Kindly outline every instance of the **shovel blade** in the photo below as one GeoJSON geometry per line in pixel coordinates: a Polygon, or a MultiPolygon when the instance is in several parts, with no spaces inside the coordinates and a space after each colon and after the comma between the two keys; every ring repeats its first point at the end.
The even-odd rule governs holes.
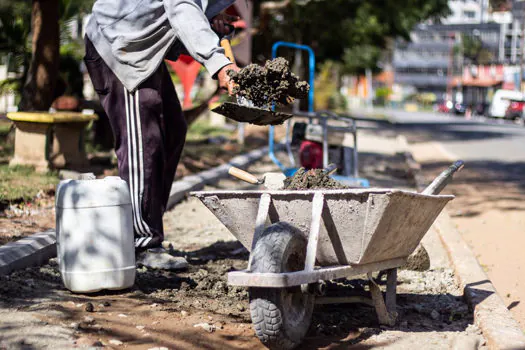
{"type": "Polygon", "coordinates": [[[214,112],[239,122],[244,122],[256,125],[278,125],[282,123],[293,116],[292,114],[271,111],[255,107],[242,106],[234,103],[227,102],[211,110],[214,112]]]}

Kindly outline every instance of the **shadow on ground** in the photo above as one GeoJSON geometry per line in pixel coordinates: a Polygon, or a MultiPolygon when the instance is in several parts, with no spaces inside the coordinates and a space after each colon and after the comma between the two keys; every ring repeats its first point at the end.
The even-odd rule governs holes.
{"type": "Polygon", "coordinates": [[[518,133],[522,134],[523,128],[512,125],[506,125],[479,123],[461,120],[444,120],[441,122],[410,122],[396,123],[369,121],[364,121],[358,122],[359,129],[373,131],[379,135],[394,137],[398,134],[404,134],[410,143],[416,143],[434,141],[471,141],[513,137],[518,133]]]}
{"type": "MultiPolygon", "coordinates": [[[[451,183],[447,187],[447,191],[457,196],[456,202],[461,202],[462,209],[451,213],[452,216],[474,217],[479,215],[485,210],[489,209],[505,211],[525,210],[525,162],[514,162],[478,161],[470,161],[465,164],[464,169],[456,175],[451,183]]],[[[430,182],[430,174],[438,173],[442,169],[448,165],[448,163],[442,162],[432,162],[423,164],[423,171],[425,175],[425,181],[430,182]]]]}
{"type": "MultiPolygon", "coordinates": [[[[139,268],[135,286],[130,290],[118,292],[102,292],[89,295],[73,294],[63,288],[58,274],[56,262],[37,268],[26,269],[0,278],[1,307],[14,310],[35,312],[40,319],[51,324],[62,324],[74,329],[75,336],[109,339],[118,339],[128,345],[153,345],[180,348],[191,346],[203,349],[239,349],[249,347],[258,348],[260,344],[254,335],[250,323],[247,291],[243,288],[228,286],[226,282],[227,271],[245,268],[248,256],[244,248],[237,242],[218,243],[194,252],[173,252],[177,254],[185,254],[192,265],[186,272],[153,271],[139,268]],[[209,333],[192,326],[201,322],[206,322],[218,326],[217,332],[209,333]],[[136,325],[145,325],[147,332],[138,331],[136,325]],[[86,311],[87,302],[93,305],[93,312],[86,311]]],[[[404,282],[400,279],[397,299],[399,316],[396,327],[380,327],[372,307],[361,304],[316,305],[308,336],[301,349],[316,349],[331,345],[335,348],[349,348],[367,349],[372,347],[362,343],[371,337],[389,331],[416,333],[423,332],[463,332],[472,322],[472,315],[462,298],[448,293],[436,293],[420,294],[403,291],[404,282]]],[[[327,296],[353,295],[357,292],[366,293],[366,279],[355,279],[350,281],[342,280],[329,283],[327,296]]],[[[0,326],[0,335],[3,327],[11,326],[4,320],[0,326]]],[[[382,339],[373,346],[387,345],[382,339]]]]}

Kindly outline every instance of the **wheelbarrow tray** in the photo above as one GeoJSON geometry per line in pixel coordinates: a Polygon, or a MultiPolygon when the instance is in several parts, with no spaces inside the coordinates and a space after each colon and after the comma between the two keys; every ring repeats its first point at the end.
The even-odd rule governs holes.
{"type": "Polygon", "coordinates": [[[247,249],[251,250],[256,230],[256,220],[260,201],[263,194],[268,194],[271,199],[269,204],[267,224],[284,221],[296,226],[308,240],[312,217],[312,205],[315,193],[322,192],[323,201],[316,255],[316,265],[321,266],[348,265],[365,265],[387,261],[397,261],[398,265],[413,252],[425,234],[447,203],[455,197],[451,195],[429,195],[395,189],[370,189],[286,191],[210,191],[193,192],[192,195],[200,199],[204,204],[229,230],[247,249]]]}

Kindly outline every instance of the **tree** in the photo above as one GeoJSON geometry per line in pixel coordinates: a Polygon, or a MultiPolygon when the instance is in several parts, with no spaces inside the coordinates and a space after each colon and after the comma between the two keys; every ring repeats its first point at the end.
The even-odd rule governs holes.
{"type": "Polygon", "coordinates": [[[381,56],[381,52],[392,38],[401,37],[409,40],[409,33],[416,24],[422,21],[447,15],[449,12],[447,0],[401,0],[397,1],[365,0],[289,0],[278,2],[263,2],[255,16],[259,28],[254,40],[255,57],[270,52],[271,46],[277,39],[310,45],[315,50],[317,61],[332,60],[345,63],[345,71],[360,73],[367,68],[377,69],[377,64],[381,56]]]}
{"type": "Polygon", "coordinates": [[[33,0],[32,5],[31,25],[32,31],[32,57],[22,95],[22,99],[19,106],[19,110],[48,110],[55,98],[55,94],[56,78],[58,74],[59,64],[60,31],[59,28],[59,0],[33,0]]]}
{"type": "Polygon", "coordinates": [[[494,60],[494,56],[492,52],[486,48],[483,47],[483,43],[480,37],[478,36],[462,35],[461,39],[461,44],[459,48],[460,52],[466,60],[467,62],[475,64],[491,64],[494,60]]]}

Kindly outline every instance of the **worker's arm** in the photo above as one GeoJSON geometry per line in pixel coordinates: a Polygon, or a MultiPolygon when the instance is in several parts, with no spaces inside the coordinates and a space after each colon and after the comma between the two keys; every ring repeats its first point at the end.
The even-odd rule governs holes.
{"type": "Polygon", "coordinates": [[[221,87],[230,89],[229,77],[225,72],[230,69],[238,70],[238,67],[232,64],[224,54],[224,50],[219,45],[219,37],[212,29],[209,22],[202,9],[193,0],[164,0],[164,5],[169,21],[177,36],[188,52],[195,60],[204,65],[210,74],[218,79],[221,87]]]}

